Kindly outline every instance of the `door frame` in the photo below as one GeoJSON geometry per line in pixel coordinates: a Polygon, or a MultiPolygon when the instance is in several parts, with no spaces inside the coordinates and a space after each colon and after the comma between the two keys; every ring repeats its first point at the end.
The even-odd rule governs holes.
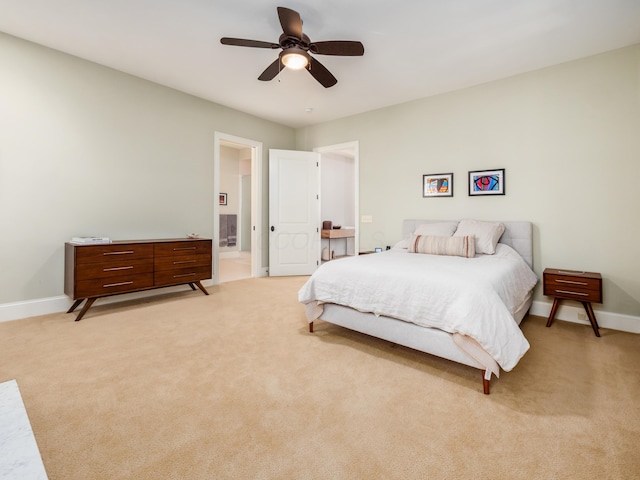
{"type": "Polygon", "coordinates": [[[252,218],[251,239],[251,277],[257,277],[266,276],[266,272],[262,267],[262,196],[263,174],[263,147],[261,142],[215,131],[214,136],[214,157],[213,188],[214,192],[213,225],[213,256],[212,260],[213,272],[212,284],[219,285],[219,256],[220,252],[219,243],[219,216],[220,209],[218,200],[220,192],[220,154],[221,142],[231,142],[249,148],[251,152],[251,214],[252,218]]]}
{"type": "Polygon", "coordinates": [[[344,143],[314,148],[313,151],[321,154],[320,167],[320,182],[322,186],[322,155],[346,150],[350,150],[353,152],[354,162],[354,177],[355,181],[354,190],[354,196],[353,200],[354,204],[354,220],[355,236],[354,241],[355,255],[359,255],[359,229],[360,222],[359,195],[359,141],[351,141],[344,143]]]}

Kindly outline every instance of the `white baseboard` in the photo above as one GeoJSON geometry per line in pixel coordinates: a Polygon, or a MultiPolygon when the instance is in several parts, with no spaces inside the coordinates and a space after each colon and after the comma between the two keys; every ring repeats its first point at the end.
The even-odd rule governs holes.
{"type": "Polygon", "coordinates": [[[41,315],[65,311],[69,309],[72,303],[68,296],[58,296],[27,301],[10,303],[0,305],[0,322],[8,321],[41,315]]]}
{"type": "MultiPolygon", "coordinates": [[[[67,311],[73,302],[66,296],[58,296],[27,301],[0,304],[0,322],[15,320],[35,316],[67,311]]],[[[596,317],[600,327],[640,334],[640,317],[603,311],[596,311],[596,317]]],[[[178,286],[127,294],[117,295],[100,299],[101,304],[146,297],[174,291],[180,291],[185,286],[178,286]]],[[[560,320],[589,325],[588,320],[580,320],[577,314],[584,314],[583,307],[571,305],[567,302],[561,304],[556,314],[556,320],[560,320]]],[[[529,312],[535,316],[548,317],[551,309],[551,304],[547,302],[534,301],[529,312]]],[[[266,267],[261,270],[262,276],[269,276],[266,267]]],[[[212,286],[212,281],[202,281],[204,286],[212,286]]]]}
{"type": "MultiPolygon", "coordinates": [[[[22,319],[30,317],[54,313],[66,312],[71,306],[73,302],[68,296],[64,295],[62,296],[52,297],[20,302],[4,304],[0,304],[0,322],[22,319]]],[[[150,297],[156,295],[182,291],[189,288],[188,285],[178,285],[180,286],[165,287],[132,293],[122,294],[100,298],[95,304],[106,304],[141,298],[150,297]]],[[[211,280],[206,280],[201,282],[205,287],[214,285],[211,280]]],[[[80,307],[75,311],[79,311],[80,307]]]]}
{"type": "MultiPolygon", "coordinates": [[[[640,332],[640,317],[603,311],[595,311],[596,318],[598,325],[602,328],[608,328],[616,330],[639,334],[640,332]]],[[[582,324],[591,326],[588,319],[584,320],[579,317],[586,313],[583,307],[576,303],[570,301],[561,303],[555,316],[555,320],[559,320],[582,324]]],[[[551,310],[552,304],[547,302],[538,301],[534,301],[529,312],[534,315],[548,318],[551,310]]]]}

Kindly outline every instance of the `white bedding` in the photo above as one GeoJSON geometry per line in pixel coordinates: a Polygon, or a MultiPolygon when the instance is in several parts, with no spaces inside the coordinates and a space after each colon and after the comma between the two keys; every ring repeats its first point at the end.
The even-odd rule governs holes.
{"type": "Polygon", "coordinates": [[[457,333],[471,337],[506,371],[511,371],[530,346],[513,318],[513,314],[526,300],[528,295],[537,282],[537,277],[520,255],[507,245],[498,244],[495,255],[480,255],[470,258],[408,253],[405,249],[394,249],[380,253],[346,258],[325,263],[312,275],[298,293],[298,300],[307,305],[307,317],[310,322],[321,316],[323,303],[333,303],[376,314],[392,317],[427,327],[434,327],[450,333],[457,333]]]}

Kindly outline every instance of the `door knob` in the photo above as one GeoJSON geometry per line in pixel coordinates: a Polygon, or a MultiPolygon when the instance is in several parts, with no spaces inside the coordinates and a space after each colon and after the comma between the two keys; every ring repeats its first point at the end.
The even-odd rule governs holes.
{"type": "Polygon", "coordinates": [[[274,226],[270,226],[272,227],[270,228],[273,233],[275,231],[275,227],[274,226]]]}

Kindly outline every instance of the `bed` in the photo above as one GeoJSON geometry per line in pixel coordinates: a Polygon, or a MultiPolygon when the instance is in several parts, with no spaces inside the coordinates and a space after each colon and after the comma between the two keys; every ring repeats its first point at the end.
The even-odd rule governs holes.
{"type": "Polygon", "coordinates": [[[403,240],[388,251],[339,259],[322,264],[298,292],[298,300],[304,304],[310,332],[318,319],[481,370],[484,394],[489,394],[491,376],[512,370],[530,347],[519,326],[531,306],[533,291],[538,279],[533,270],[532,226],[530,222],[484,222],[466,219],[458,221],[424,220],[403,220],[403,240]]]}

